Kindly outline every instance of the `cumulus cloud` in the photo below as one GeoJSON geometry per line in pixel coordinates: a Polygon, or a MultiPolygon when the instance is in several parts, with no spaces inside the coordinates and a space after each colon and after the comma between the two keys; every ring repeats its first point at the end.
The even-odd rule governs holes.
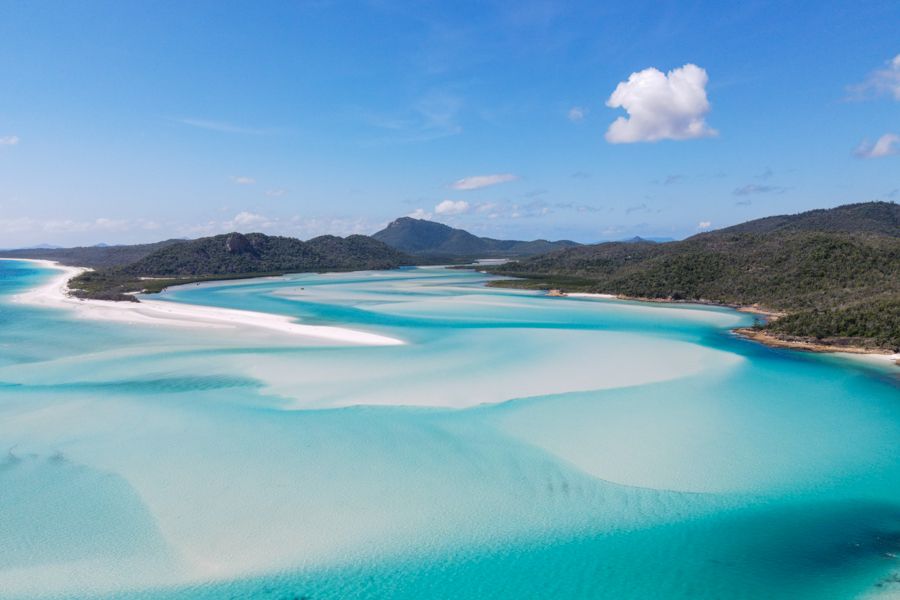
{"type": "Polygon", "coordinates": [[[861,100],[884,95],[889,95],[895,100],[900,101],[900,54],[887,62],[885,67],[871,73],[864,82],[847,87],[851,99],[861,100]]]}
{"type": "Polygon", "coordinates": [[[575,122],[579,122],[583,120],[586,116],[588,112],[588,109],[578,106],[572,106],[567,112],[567,117],[570,121],[575,122]]]}
{"type": "Polygon", "coordinates": [[[712,225],[711,221],[700,221],[698,224],[697,229],[702,230],[709,229],[712,225]]]}
{"type": "Polygon", "coordinates": [[[0,146],[12,146],[16,145],[20,142],[20,138],[15,135],[10,135],[8,136],[4,136],[0,137],[0,146]]]}
{"type": "Polygon", "coordinates": [[[872,144],[867,140],[864,141],[856,148],[855,155],[861,158],[877,158],[894,155],[900,153],[900,136],[892,133],[888,133],[883,135],[872,144]]]}
{"type": "Polygon", "coordinates": [[[468,212],[470,208],[470,206],[468,202],[461,200],[457,201],[449,200],[444,200],[435,206],[434,210],[436,214],[448,216],[464,214],[468,212]]]}
{"type": "Polygon", "coordinates": [[[622,108],[628,113],[628,117],[619,117],[610,126],[605,135],[607,142],[614,143],[652,142],[665,139],[682,140],[717,135],[716,131],[707,125],[704,118],[711,108],[706,96],[707,72],[694,64],[687,64],[665,74],[655,68],[650,68],[631,74],[627,80],[618,84],[606,103],[611,108],[622,108]]]}
{"type": "Polygon", "coordinates": [[[460,179],[454,182],[450,187],[455,190],[465,191],[478,189],[517,180],[518,176],[507,173],[505,174],[496,174],[473,176],[460,179]]]}
{"type": "Polygon", "coordinates": [[[429,212],[422,208],[418,208],[413,211],[406,216],[416,219],[423,219],[427,220],[431,219],[433,215],[429,212]]]}
{"type": "Polygon", "coordinates": [[[249,185],[257,183],[254,178],[243,176],[230,176],[230,180],[234,183],[240,185],[249,185]]]}

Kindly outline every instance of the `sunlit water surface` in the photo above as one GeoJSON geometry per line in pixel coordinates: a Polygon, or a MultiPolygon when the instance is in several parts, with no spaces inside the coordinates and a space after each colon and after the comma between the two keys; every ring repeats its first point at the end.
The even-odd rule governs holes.
{"type": "Polygon", "coordinates": [[[733,310],[564,298],[486,288],[484,274],[439,268],[287,277],[178,288],[160,295],[165,300],[285,314],[309,324],[337,324],[403,339],[403,347],[353,347],[248,328],[192,329],[127,325],[79,319],[70,311],[27,307],[10,299],[54,274],[28,263],[0,261],[0,598],[271,599],[401,598],[836,599],[900,595],[900,387],[894,371],[840,358],[768,349],[736,338],[728,331],[753,319],[733,310]]]}

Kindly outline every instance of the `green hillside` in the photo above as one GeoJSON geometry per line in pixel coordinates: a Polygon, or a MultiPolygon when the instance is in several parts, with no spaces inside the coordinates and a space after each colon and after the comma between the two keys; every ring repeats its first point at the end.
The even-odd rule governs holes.
{"type": "Polygon", "coordinates": [[[249,234],[232,233],[187,241],[164,247],[130,264],[87,272],[71,281],[70,286],[79,297],[114,300],[133,300],[136,291],[158,291],[171,285],[197,281],[302,272],[311,272],[388,269],[410,264],[414,261],[408,256],[366,236],[355,235],[344,238],[333,236],[321,236],[305,242],[292,238],[253,233],[249,234]]]}
{"type": "Polygon", "coordinates": [[[900,348],[900,206],[892,203],[874,202],[748,222],[734,227],[697,235],[682,241],[659,244],[639,243],[607,243],[569,249],[492,268],[493,273],[522,277],[526,280],[503,283],[515,287],[559,287],[564,289],[618,294],[630,297],[759,306],[769,310],[786,312],[790,315],[769,325],[770,332],[822,340],[852,338],[858,344],[900,348]]]}

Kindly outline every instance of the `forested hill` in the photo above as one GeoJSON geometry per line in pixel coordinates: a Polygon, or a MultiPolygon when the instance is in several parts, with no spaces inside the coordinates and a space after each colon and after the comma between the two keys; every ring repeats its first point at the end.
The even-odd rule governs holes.
{"type": "Polygon", "coordinates": [[[234,275],[255,273],[316,271],[323,270],[350,270],[387,269],[410,263],[411,258],[367,236],[355,235],[344,238],[333,236],[321,236],[305,242],[294,238],[252,233],[248,234],[232,233],[183,242],[161,249],[121,269],[122,273],[144,277],[177,276],[234,275]]]}
{"type": "Polygon", "coordinates": [[[790,314],[770,324],[770,332],[834,342],[900,348],[900,206],[894,203],[872,202],[759,220],[669,243],[608,243],[574,248],[491,268],[491,272],[527,278],[509,285],[524,287],[559,287],[564,289],[618,294],[631,297],[753,305],[790,314]]]}
{"type": "Polygon", "coordinates": [[[396,249],[413,255],[443,259],[465,259],[499,257],[520,257],[531,256],[580,245],[575,242],[567,240],[556,241],[538,240],[529,241],[503,240],[476,236],[464,230],[451,227],[441,223],[408,217],[404,217],[395,220],[384,229],[376,233],[372,237],[396,249]]]}
{"type": "Polygon", "coordinates": [[[58,262],[65,265],[95,268],[103,268],[126,265],[135,262],[156,251],[171,245],[181,243],[185,240],[172,239],[154,243],[129,245],[105,245],[65,248],[35,248],[0,251],[0,257],[49,260],[58,262]]]}
{"type": "Polygon", "coordinates": [[[819,209],[792,215],[782,215],[753,220],[741,224],[711,232],[711,236],[735,233],[765,233],[795,231],[811,231],[845,233],[869,233],[886,235],[894,237],[900,236],[900,205],[892,202],[870,202],[845,205],[830,209],[819,209]]]}
{"type": "Polygon", "coordinates": [[[162,248],[130,264],[87,272],[71,281],[70,285],[79,297],[115,300],[133,300],[136,291],[157,291],[171,285],[195,281],[302,272],[313,272],[388,269],[415,263],[414,259],[367,236],[354,235],[344,238],[333,236],[321,236],[305,242],[292,238],[253,233],[248,234],[232,233],[182,242],[162,248]]]}

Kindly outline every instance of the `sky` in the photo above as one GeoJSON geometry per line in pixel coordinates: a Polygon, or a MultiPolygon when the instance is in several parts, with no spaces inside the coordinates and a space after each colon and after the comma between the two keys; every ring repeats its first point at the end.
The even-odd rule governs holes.
{"type": "Polygon", "coordinates": [[[873,200],[900,200],[900,2],[877,2],[552,2],[540,0],[458,2],[340,1],[42,2],[0,0],[0,247],[142,242],[252,230],[306,239],[321,234],[372,233],[401,215],[429,218],[492,237],[570,239],[585,242],[648,236],[679,238],[759,217],[873,200]]]}

